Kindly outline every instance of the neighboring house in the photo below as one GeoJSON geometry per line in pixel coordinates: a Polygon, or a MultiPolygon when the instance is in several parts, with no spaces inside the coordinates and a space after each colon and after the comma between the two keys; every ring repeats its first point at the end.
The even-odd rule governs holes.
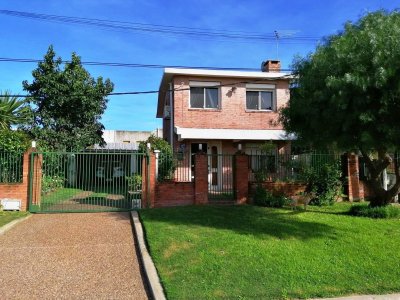
{"type": "Polygon", "coordinates": [[[106,143],[107,144],[101,147],[98,145],[94,145],[94,149],[113,150],[138,150],[139,142],[147,140],[151,135],[162,138],[162,129],[157,128],[153,131],[138,131],[116,130],[103,130],[103,138],[106,143]]]}
{"type": "Polygon", "coordinates": [[[243,71],[199,69],[166,68],[160,83],[157,113],[157,118],[163,118],[163,136],[172,146],[175,151],[195,153],[200,149],[210,154],[233,154],[239,149],[246,151],[257,150],[259,146],[267,141],[271,141],[276,144],[279,153],[290,153],[290,142],[281,124],[278,123],[278,110],[289,101],[289,87],[290,75],[280,71],[280,62],[270,60],[262,63],[262,71],[243,71]]]}

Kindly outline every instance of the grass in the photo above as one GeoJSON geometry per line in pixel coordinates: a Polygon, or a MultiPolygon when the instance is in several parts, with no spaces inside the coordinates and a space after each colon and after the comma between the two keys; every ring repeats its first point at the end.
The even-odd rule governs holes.
{"type": "Polygon", "coordinates": [[[43,205],[47,205],[59,203],[70,199],[74,196],[82,192],[83,191],[79,189],[69,188],[62,188],[50,193],[42,196],[41,202],[43,205]]]}
{"type": "Polygon", "coordinates": [[[377,220],[344,215],[350,208],[350,204],[338,204],[332,207],[317,208],[309,206],[307,212],[249,206],[197,206],[141,210],[140,215],[143,222],[150,250],[169,299],[273,299],[323,297],[356,294],[379,294],[400,291],[400,220],[377,220]]]}
{"type": "Polygon", "coordinates": [[[0,227],[1,227],[8,223],[17,219],[25,216],[29,214],[28,212],[10,211],[0,211],[0,227]]]}
{"type": "Polygon", "coordinates": [[[107,209],[115,210],[131,208],[131,201],[129,201],[126,189],[116,187],[102,186],[100,187],[86,187],[85,189],[67,188],[60,188],[57,190],[42,196],[40,208],[36,209],[39,211],[59,211],[102,210],[107,209]]]}

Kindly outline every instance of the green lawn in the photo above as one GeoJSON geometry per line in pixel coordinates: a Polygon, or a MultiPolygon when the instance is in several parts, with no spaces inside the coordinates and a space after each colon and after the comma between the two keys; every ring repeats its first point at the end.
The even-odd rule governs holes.
{"type": "Polygon", "coordinates": [[[70,199],[74,196],[82,192],[83,191],[79,189],[69,188],[62,188],[55,191],[47,194],[43,196],[42,195],[41,203],[44,205],[59,203],[70,199]]]}
{"type": "Polygon", "coordinates": [[[0,227],[14,220],[25,216],[30,213],[27,212],[11,211],[0,211],[0,227]]]}
{"type": "Polygon", "coordinates": [[[350,204],[338,204],[332,207],[324,208],[309,207],[308,212],[245,206],[214,206],[184,207],[141,210],[140,215],[143,222],[150,250],[169,299],[271,299],[325,297],[341,295],[400,292],[400,220],[378,220],[344,215],[350,204]]]}

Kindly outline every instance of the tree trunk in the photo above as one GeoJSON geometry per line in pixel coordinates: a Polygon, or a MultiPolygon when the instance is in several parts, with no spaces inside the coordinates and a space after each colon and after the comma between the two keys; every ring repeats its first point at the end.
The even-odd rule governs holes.
{"type": "Polygon", "coordinates": [[[373,192],[374,196],[370,200],[370,206],[373,207],[385,206],[392,202],[395,196],[399,194],[400,190],[400,176],[397,153],[396,152],[394,161],[388,154],[383,151],[380,152],[377,159],[372,160],[365,152],[361,151],[365,159],[367,168],[370,173],[370,178],[366,182],[373,192]],[[394,166],[396,178],[396,183],[388,190],[383,189],[382,175],[383,171],[389,166],[391,162],[394,162],[394,166]]]}

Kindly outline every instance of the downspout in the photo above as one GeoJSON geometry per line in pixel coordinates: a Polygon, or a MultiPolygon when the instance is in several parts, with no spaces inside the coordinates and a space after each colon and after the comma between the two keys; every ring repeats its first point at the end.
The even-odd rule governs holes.
{"type": "Polygon", "coordinates": [[[170,116],[170,143],[173,150],[174,152],[174,142],[173,138],[174,130],[174,96],[172,86],[172,82],[170,82],[169,85],[169,89],[170,107],[170,111],[171,109],[170,116]]]}

